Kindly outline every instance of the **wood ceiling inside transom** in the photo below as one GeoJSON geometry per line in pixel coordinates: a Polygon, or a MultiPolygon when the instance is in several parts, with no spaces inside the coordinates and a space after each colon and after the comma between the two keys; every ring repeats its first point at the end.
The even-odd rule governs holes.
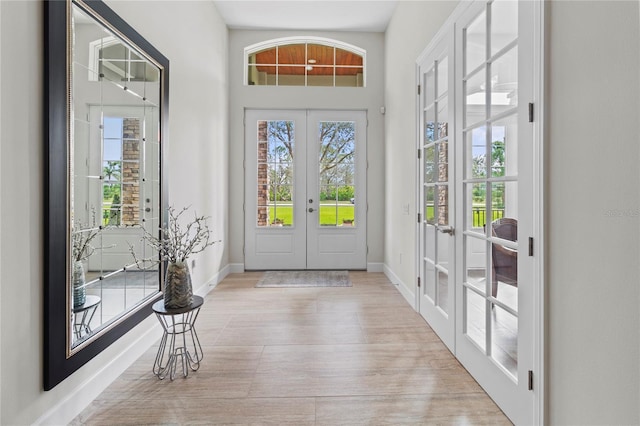
{"type": "Polygon", "coordinates": [[[334,55],[335,50],[336,75],[354,75],[362,73],[363,60],[362,56],[342,49],[329,46],[313,44],[294,44],[275,47],[256,53],[255,62],[259,71],[271,74],[275,73],[275,66],[265,66],[279,64],[278,73],[282,75],[305,75],[305,68],[308,75],[333,75],[334,55]],[[298,65],[296,66],[285,66],[287,65],[298,65]],[[305,47],[307,52],[305,56],[305,47]]]}

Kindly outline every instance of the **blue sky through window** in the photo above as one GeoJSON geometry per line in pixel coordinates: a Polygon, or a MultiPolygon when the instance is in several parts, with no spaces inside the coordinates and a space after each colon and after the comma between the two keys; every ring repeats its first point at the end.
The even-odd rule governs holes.
{"type": "MultiPolygon", "coordinates": [[[[472,130],[472,156],[475,157],[482,155],[486,153],[486,146],[485,142],[486,138],[486,127],[483,126],[472,130]]],[[[505,141],[505,126],[492,126],[492,137],[493,141],[505,141]]]]}

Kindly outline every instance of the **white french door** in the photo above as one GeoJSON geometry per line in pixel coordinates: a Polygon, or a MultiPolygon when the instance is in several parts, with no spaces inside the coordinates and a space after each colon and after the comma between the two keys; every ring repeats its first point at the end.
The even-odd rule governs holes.
{"type": "Polygon", "coordinates": [[[269,110],[247,110],[245,114],[245,270],[283,269],[366,269],[366,113],[361,111],[269,110]]]}
{"type": "Polygon", "coordinates": [[[421,91],[420,98],[420,117],[421,139],[419,144],[420,172],[420,219],[419,223],[420,243],[420,264],[419,311],[450,350],[454,351],[455,331],[454,301],[455,291],[455,243],[454,236],[455,224],[454,169],[455,147],[452,136],[449,132],[454,130],[453,91],[449,89],[454,76],[451,57],[453,50],[453,31],[448,31],[443,36],[420,62],[419,69],[421,91]]]}
{"type": "Polygon", "coordinates": [[[461,166],[457,183],[459,208],[458,217],[463,229],[459,236],[460,252],[460,282],[456,305],[457,313],[456,356],[515,424],[531,424],[534,416],[534,394],[530,388],[533,365],[533,254],[529,249],[529,242],[533,235],[533,125],[529,121],[529,103],[533,101],[533,2],[519,2],[496,0],[492,2],[477,2],[462,16],[456,28],[457,54],[457,90],[459,97],[457,114],[461,119],[455,135],[462,152],[457,161],[461,166]]]}
{"type": "Polygon", "coordinates": [[[419,204],[420,289],[419,310],[442,340],[511,420],[516,424],[533,424],[540,391],[533,389],[535,365],[534,320],[537,293],[533,290],[539,260],[534,256],[533,242],[540,232],[534,225],[536,205],[533,200],[540,188],[534,180],[535,148],[540,141],[534,138],[532,107],[534,100],[534,45],[534,22],[541,16],[539,2],[494,0],[466,3],[451,24],[441,32],[418,62],[418,78],[422,89],[419,99],[420,114],[419,167],[420,184],[419,204]]]}
{"type": "Polygon", "coordinates": [[[307,230],[307,269],[366,269],[367,246],[366,235],[367,198],[366,189],[366,134],[367,120],[365,111],[308,111],[307,152],[307,230]]]}
{"type": "Polygon", "coordinates": [[[306,231],[302,232],[306,227],[306,168],[301,161],[306,161],[306,111],[266,111],[248,110],[245,114],[245,269],[306,269],[306,231]]]}

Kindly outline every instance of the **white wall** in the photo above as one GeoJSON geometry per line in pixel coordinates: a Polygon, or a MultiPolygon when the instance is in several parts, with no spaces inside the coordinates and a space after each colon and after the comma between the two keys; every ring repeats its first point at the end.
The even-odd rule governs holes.
{"type": "MultiPolygon", "coordinates": [[[[149,318],[48,393],[42,390],[43,218],[43,114],[43,2],[0,1],[1,79],[1,106],[0,211],[1,221],[0,302],[0,424],[30,424],[39,421],[51,424],[65,424],[104,386],[133,359],[128,355],[145,350],[149,342],[158,340],[160,331],[155,318],[149,318]]],[[[226,246],[228,182],[227,121],[228,91],[226,61],[228,32],[212,3],[197,1],[143,1],[123,2],[114,0],[107,3],[171,60],[169,146],[170,172],[170,202],[178,206],[192,204],[199,213],[212,216],[211,223],[215,236],[224,242],[202,254],[193,273],[194,286],[205,285],[218,277],[228,264],[226,246]]]]}
{"type": "Polygon", "coordinates": [[[2,150],[0,169],[1,197],[1,249],[0,283],[2,295],[0,302],[0,337],[2,353],[0,362],[2,409],[0,423],[25,423],[27,416],[15,412],[31,410],[43,412],[47,405],[36,398],[42,387],[42,231],[41,209],[42,167],[42,27],[42,4],[34,2],[1,2],[0,38],[2,45],[1,77],[2,97],[0,139],[2,150]]]}
{"type": "Polygon", "coordinates": [[[384,116],[379,112],[383,102],[383,56],[384,49],[382,33],[362,33],[262,31],[231,30],[229,52],[230,88],[230,174],[229,233],[234,236],[230,243],[230,263],[244,265],[243,247],[244,243],[244,172],[243,168],[244,150],[244,108],[285,109],[351,109],[368,110],[367,154],[369,162],[367,191],[369,208],[367,226],[367,239],[369,250],[366,262],[381,264],[383,259],[384,182],[383,132],[384,116]],[[319,36],[338,40],[364,48],[367,52],[367,87],[362,88],[275,86],[244,86],[243,49],[247,46],[259,42],[287,36],[319,36]]]}
{"type": "Polygon", "coordinates": [[[638,2],[577,2],[553,1],[549,5],[547,142],[547,278],[548,414],[549,424],[639,424],[640,420],[638,411],[640,372],[639,335],[639,225],[640,191],[638,178],[639,140],[639,19],[638,2]]]}
{"type": "Polygon", "coordinates": [[[385,101],[387,108],[385,127],[385,145],[384,149],[386,194],[385,199],[385,232],[384,263],[387,274],[395,281],[406,296],[415,293],[416,277],[416,168],[417,154],[416,135],[417,131],[416,114],[417,85],[416,80],[416,60],[457,5],[458,1],[399,1],[386,33],[385,42],[385,101]],[[409,204],[408,215],[402,208],[409,204]]]}

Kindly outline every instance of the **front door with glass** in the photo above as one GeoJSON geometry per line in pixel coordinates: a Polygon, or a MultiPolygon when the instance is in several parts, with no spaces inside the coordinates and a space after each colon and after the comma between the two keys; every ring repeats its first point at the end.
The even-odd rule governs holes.
{"type": "Polygon", "coordinates": [[[361,111],[298,111],[247,110],[245,117],[245,183],[245,270],[281,269],[366,269],[366,113],[361,111]]]}

